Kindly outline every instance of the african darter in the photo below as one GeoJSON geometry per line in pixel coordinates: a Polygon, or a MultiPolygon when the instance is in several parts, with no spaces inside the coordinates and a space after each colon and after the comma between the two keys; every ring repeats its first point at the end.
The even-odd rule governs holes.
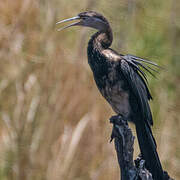
{"type": "Polygon", "coordinates": [[[114,50],[110,48],[112,43],[113,39],[112,31],[110,25],[105,17],[98,13],[93,11],[79,13],[77,16],[58,22],[57,24],[69,21],[78,20],[80,21],[75,22],[60,29],[61,30],[69,27],[76,26],[85,26],[99,30],[91,38],[89,41],[87,51],[88,58],[88,62],[94,75],[94,79],[98,88],[102,95],[108,102],[111,106],[114,111],[120,116],[128,121],[133,122],[135,125],[142,158],[145,159],[145,165],[148,170],[152,173],[153,179],[158,180],[163,180],[163,171],[157,152],[156,147],[156,143],[151,130],[151,126],[153,125],[152,115],[148,101],[152,99],[152,97],[148,89],[146,82],[146,74],[142,71],[145,70],[152,74],[153,68],[152,66],[157,67],[159,66],[155,63],[132,55],[123,55],[118,53],[114,50]]]}

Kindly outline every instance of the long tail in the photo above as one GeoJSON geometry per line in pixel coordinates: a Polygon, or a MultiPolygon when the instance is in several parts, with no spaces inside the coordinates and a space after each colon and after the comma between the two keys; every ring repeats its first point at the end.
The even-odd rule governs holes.
{"type": "Polygon", "coordinates": [[[163,180],[163,171],[156,148],[156,145],[155,140],[152,133],[150,126],[144,121],[138,121],[136,124],[136,131],[139,144],[141,153],[144,160],[145,160],[145,164],[146,168],[150,171],[152,175],[154,180],[163,180]]]}

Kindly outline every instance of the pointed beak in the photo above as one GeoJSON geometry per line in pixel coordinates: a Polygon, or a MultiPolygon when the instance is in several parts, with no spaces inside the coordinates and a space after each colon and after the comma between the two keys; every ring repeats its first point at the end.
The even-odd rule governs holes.
{"type": "MultiPolygon", "coordinates": [[[[75,20],[79,20],[82,19],[78,16],[76,16],[74,17],[60,21],[55,24],[61,24],[62,23],[71,21],[75,20]]],[[[67,28],[78,25],[80,25],[80,23],[81,21],[77,22],[76,22],[66,26],[58,29],[58,31],[60,31],[67,28]]]]}

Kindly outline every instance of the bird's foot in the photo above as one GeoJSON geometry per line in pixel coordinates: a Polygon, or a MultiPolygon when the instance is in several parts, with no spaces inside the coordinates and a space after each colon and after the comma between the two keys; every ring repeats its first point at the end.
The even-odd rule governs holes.
{"type": "Polygon", "coordinates": [[[122,115],[115,115],[110,118],[110,123],[114,124],[115,125],[121,125],[119,126],[123,125],[127,125],[127,122],[122,115]]]}
{"type": "Polygon", "coordinates": [[[126,126],[128,125],[126,120],[124,120],[124,118],[120,115],[114,115],[116,116],[112,116],[110,119],[110,123],[114,124],[113,125],[113,127],[111,135],[110,142],[112,142],[112,141],[115,137],[119,137],[119,132],[121,135],[121,137],[124,137],[123,132],[123,128],[121,127],[126,126]]]}

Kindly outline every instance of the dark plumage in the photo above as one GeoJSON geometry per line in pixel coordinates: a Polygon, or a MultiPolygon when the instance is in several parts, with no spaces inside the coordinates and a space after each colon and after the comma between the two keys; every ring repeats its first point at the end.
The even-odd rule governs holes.
{"type": "Polygon", "coordinates": [[[96,84],[103,97],[106,99],[116,113],[129,121],[133,122],[135,125],[139,144],[143,159],[145,159],[147,169],[152,173],[154,180],[159,180],[163,179],[163,172],[159,158],[156,149],[156,144],[150,127],[153,123],[151,112],[149,105],[148,100],[152,99],[151,95],[146,84],[146,74],[142,71],[145,70],[153,75],[152,71],[157,71],[151,66],[158,67],[158,65],[150,61],[131,55],[123,55],[118,53],[110,48],[113,38],[112,31],[110,26],[107,20],[101,14],[91,11],[85,12],[79,14],[75,17],[67,20],[61,21],[59,23],[72,20],[81,20],[78,22],[76,22],[65,27],[65,28],[73,26],[86,26],[100,30],[92,36],[88,44],[87,52],[88,56],[88,62],[92,70],[96,84]]]}

